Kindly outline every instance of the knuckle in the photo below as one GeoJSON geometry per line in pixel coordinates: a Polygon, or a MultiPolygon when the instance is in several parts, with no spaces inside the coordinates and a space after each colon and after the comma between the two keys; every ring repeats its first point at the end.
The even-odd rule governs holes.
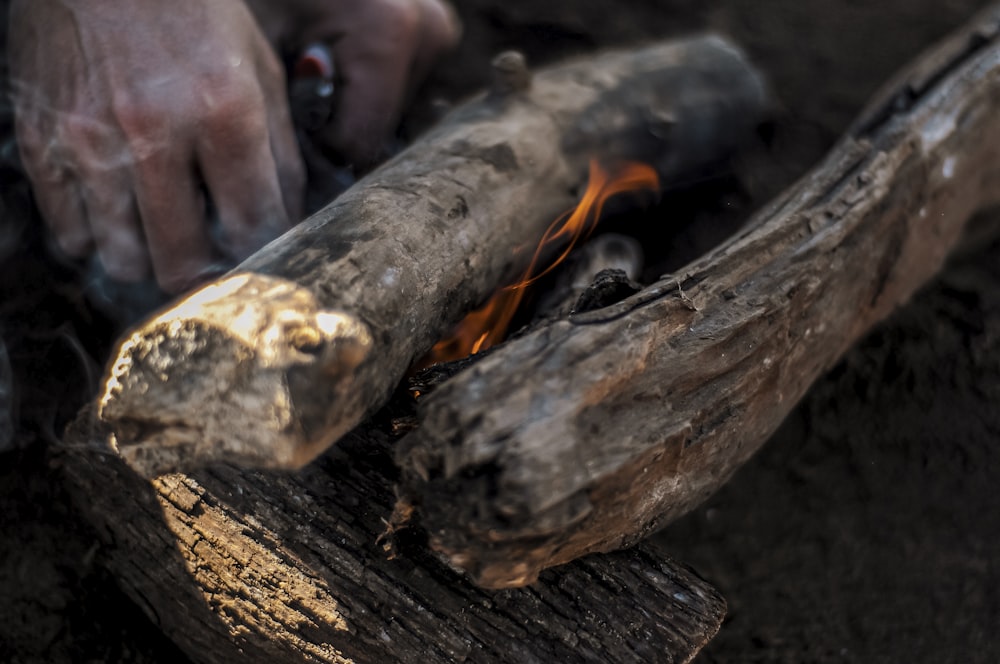
{"type": "Polygon", "coordinates": [[[375,5],[375,15],[380,16],[384,30],[396,38],[414,38],[419,33],[422,17],[422,11],[420,6],[411,0],[376,0],[375,5]]]}
{"type": "Polygon", "coordinates": [[[60,122],[60,134],[65,137],[65,141],[71,145],[84,146],[92,144],[99,139],[100,130],[99,121],[89,112],[72,112],[64,115],[60,122]]]}
{"type": "Polygon", "coordinates": [[[111,110],[114,116],[126,129],[133,128],[143,128],[157,118],[156,106],[130,92],[122,92],[114,95],[111,100],[111,110]]]}
{"type": "MultiPolygon", "coordinates": [[[[169,121],[163,105],[148,97],[136,94],[122,93],[114,96],[110,102],[110,110],[135,158],[141,160],[150,155],[153,150],[151,147],[158,137],[166,135],[169,121]]],[[[110,143],[103,147],[110,148],[110,143]]]]}
{"type": "Polygon", "coordinates": [[[227,145],[232,148],[242,145],[248,148],[262,141],[266,141],[267,135],[267,117],[263,108],[245,104],[238,106],[228,106],[220,107],[206,114],[202,120],[202,126],[205,131],[206,138],[216,145],[227,145]]]}
{"type": "Polygon", "coordinates": [[[270,48],[263,48],[259,58],[259,65],[261,69],[261,74],[267,79],[283,87],[287,84],[285,67],[283,65],[276,52],[270,48]]]}
{"type": "Polygon", "coordinates": [[[238,129],[248,130],[263,124],[265,107],[263,96],[257,82],[238,75],[213,75],[203,82],[199,97],[202,108],[199,114],[201,122],[211,128],[231,127],[238,129]]]}
{"type": "MultiPolygon", "coordinates": [[[[44,141],[41,134],[34,126],[18,121],[16,125],[15,133],[18,151],[25,167],[32,179],[42,177],[43,173],[48,173],[53,170],[49,164],[45,163],[46,150],[44,141]]],[[[46,179],[54,179],[55,173],[51,173],[46,179]]]]}
{"type": "Polygon", "coordinates": [[[93,242],[92,238],[88,232],[76,229],[69,229],[60,231],[55,233],[55,242],[60,251],[71,257],[78,258],[85,257],[91,253],[93,249],[93,242]]]}
{"type": "Polygon", "coordinates": [[[429,48],[436,51],[447,50],[454,47],[457,43],[462,33],[462,26],[457,14],[449,5],[438,0],[424,0],[425,13],[426,19],[424,23],[425,38],[429,48]]]}

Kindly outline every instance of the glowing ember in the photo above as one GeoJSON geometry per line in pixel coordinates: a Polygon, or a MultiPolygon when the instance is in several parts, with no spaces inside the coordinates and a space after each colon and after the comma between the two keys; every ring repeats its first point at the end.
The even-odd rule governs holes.
{"type": "Polygon", "coordinates": [[[656,172],[645,164],[626,162],[612,174],[603,169],[595,160],[591,160],[588,185],[580,202],[574,210],[559,217],[550,225],[540,241],[528,267],[518,281],[497,291],[483,307],[467,315],[458,325],[452,336],[438,342],[419,365],[424,366],[459,359],[475,354],[502,341],[528,287],[564,261],[577,244],[589,237],[596,226],[607,198],[620,193],[641,190],[658,191],[659,183],[656,172]],[[541,257],[553,245],[565,245],[555,258],[545,267],[540,266],[541,257]]]}

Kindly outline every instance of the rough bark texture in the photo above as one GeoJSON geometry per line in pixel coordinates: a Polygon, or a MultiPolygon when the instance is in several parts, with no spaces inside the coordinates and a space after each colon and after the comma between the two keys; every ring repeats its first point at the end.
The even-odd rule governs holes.
{"type": "Polygon", "coordinates": [[[136,468],[149,475],[219,459],[266,467],[300,467],[383,404],[415,359],[421,356],[465,313],[522,269],[549,222],[573,205],[585,182],[589,161],[642,160],[652,163],[666,181],[692,177],[732,151],[761,117],[766,99],[762,82],[735,48],[715,36],[659,44],[642,50],[607,54],[537,73],[532,82],[513,55],[497,59],[494,90],[454,111],[434,130],[288,234],[258,252],[228,277],[180,304],[130,333],[113,365],[99,415],[116,426],[118,450],[136,468]]]}
{"type": "Polygon", "coordinates": [[[1000,8],[992,8],[889,85],[824,162],[718,249],[614,307],[575,316],[512,341],[437,389],[423,403],[420,425],[403,444],[403,501],[417,505],[432,546],[487,587],[510,587],[532,582],[541,570],[588,553],[626,547],[700,503],[720,486],[760,447],[819,375],[836,362],[854,342],[937,272],[972,213],[1000,199],[1000,8]]]}
{"type": "Polygon", "coordinates": [[[335,449],[297,474],[216,468],[193,475],[169,474],[152,481],[143,480],[114,453],[106,437],[85,415],[65,439],[63,465],[77,499],[102,536],[108,565],[125,591],[143,607],[160,628],[196,662],[534,662],[688,662],[719,629],[726,603],[710,585],[651,546],[583,560],[548,574],[533,588],[494,592],[481,591],[430,553],[412,530],[391,531],[393,465],[387,435],[375,427],[351,434],[335,449]]]}

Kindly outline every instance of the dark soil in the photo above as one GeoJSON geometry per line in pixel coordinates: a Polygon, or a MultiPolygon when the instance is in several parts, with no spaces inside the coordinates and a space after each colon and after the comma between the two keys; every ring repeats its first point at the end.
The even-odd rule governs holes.
{"type": "MultiPolygon", "coordinates": [[[[704,506],[656,536],[666,550],[715,583],[729,601],[729,615],[719,635],[699,657],[699,662],[1000,662],[1000,563],[1000,404],[1000,242],[981,241],[958,253],[938,278],[854,348],[809,394],[758,456],[704,506]]],[[[460,53],[443,65],[415,103],[407,126],[411,133],[427,123],[436,98],[455,100],[484,84],[491,54],[515,46],[537,63],[606,46],[712,28],[732,36],[769,76],[782,108],[756,147],[728,180],[675,201],[677,217],[698,218],[698,209],[732,209],[730,216],[744,218],[810,166],[828,149],[879,84],[903,64],[985,4],[971,0],[893,0],[879,3],[842,0],[669,0],[513,2],[470,0],[457,3],[467,26],[460,53]]],[[[33,219],[24,183],[10,166],[4,144],[0,150],[4,210],[0,238],[0,328],[17,380],[17,432],[10,450],[0,453],[0,662],[176,662],[185,660],[103,570],[96,540],[69,500],[48,453],[62,426],[89,394],[117,328],[82,296],[79,272],[52,259],[33,219]]],[[[692,251],[718,239],[719,229],[705,228],[682,239],[692,251]]]]}

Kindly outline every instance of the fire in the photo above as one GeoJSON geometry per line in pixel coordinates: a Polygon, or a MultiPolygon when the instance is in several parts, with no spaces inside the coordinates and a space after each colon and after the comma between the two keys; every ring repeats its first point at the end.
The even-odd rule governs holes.
{"type": "Polygon", "coordinates": [[[607,199],[619,193],[641,190],[657,191],[659,187],[658,176],[653,168],[642,163],[627,162],[610,173],[592,159],[590,164],[588,185],[578,205],[572,210],[562,215],[551,224],[539,242],[529,265],[519,280],[497,291],[483,307],[470,313],[457,326],[452,336],[439,341],[419,365],[424,366],[459,359],[478,353],[502,341],[528,287],[563,262],[576,246],[587,239],[596,227],[607,199]],[[553,246],[563,246],[554,259],[543,267],[540,262],[553,246]]]}

